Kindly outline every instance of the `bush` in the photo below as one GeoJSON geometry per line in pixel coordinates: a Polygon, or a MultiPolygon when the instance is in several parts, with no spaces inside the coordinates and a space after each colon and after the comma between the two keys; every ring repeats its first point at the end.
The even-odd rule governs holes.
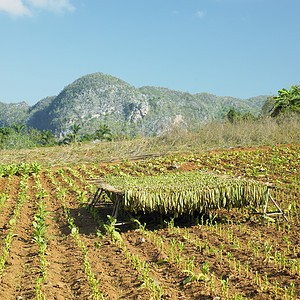
{"type": "Polygon", "coordinates": [[[27,134],[18,133],[14,133],[14,134],[9,135],[2,145],[2,148],[5,149],[26,149],[33,148],[38,146],[36,142],[32,140],[30,136],[27,134]]]}

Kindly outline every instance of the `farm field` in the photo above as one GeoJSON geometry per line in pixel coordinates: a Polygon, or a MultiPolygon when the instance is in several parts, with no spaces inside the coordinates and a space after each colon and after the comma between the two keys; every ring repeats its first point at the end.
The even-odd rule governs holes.
{"type": "MultiPolygon", "coordinates": [[[[96,163],[42,168],[39,163],[0,165],[0,299],[300,299],[300,146],[291,144],[273,147],[222,150],[193,154],[176,154],[133,161],[128,159],[108,164],[96,163]],[[88,204],[97,189],[88,179],[103,177],[108,174],[124,177],[129,176],[152,176],[160,174],[183,173],[194,170],[260,181],[274,185],[271,195],[288,216],[288,222],[281,216],[266,218],[262,227],[261,216],[248,209],[219,209],[204,215],[174,219],[169,214],[165,218],[137,215],[133,223],[115,228],[107,219],[112,210],[111,206],[90,208],[88,204]]],[[[268,210],[274,209],[271,203],[268,210]]]]}

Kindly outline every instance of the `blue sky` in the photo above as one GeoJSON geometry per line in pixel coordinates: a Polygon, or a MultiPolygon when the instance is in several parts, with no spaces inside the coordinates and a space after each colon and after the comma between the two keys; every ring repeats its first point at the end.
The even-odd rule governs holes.
{"type": "Polygon", "coordinates": [[[300,84],[300,17],[300,0],[0,0],[0,102],[7,103],[25,101],[32,105],[47,96],[56,95],[67,85],[82,76],[96,72],[102,72],[119,78],[136,87],[147,85],[160,86],[192,93],[206,92],[221,96],[230,96],[244,98],[260,95],[275,95],[280,88],[288,88],[294,84],[300,84]]]}

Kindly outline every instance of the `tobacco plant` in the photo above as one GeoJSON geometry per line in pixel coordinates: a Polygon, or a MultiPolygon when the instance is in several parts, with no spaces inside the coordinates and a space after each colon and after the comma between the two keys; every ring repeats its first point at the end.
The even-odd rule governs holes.
{"type": "Polygon", "coordinates": [[[23,175],[20,182],[21,191],[19,193],[19,198],[17,202],[16,206],[14,210],[12,219],[9,222],[9,230],[8,234],[5,239],[5,243],[2,256],[1,255],[0,262],[0,278],[1,278],[9,252],[9,251],[11,244],[12,239],[14,235],[14,231],[16,222],[19,215],[24,202],[24,201],[28,199],[27,190],[27,181],[28,177],[27,175],[23,175]]]}
{"type": "MultiPolygon", "coordinates": [[[[189,173],[164,175],[147,177],[128,177],[106,176],[105,181],[109,184],[120,190],[124,190],[124,198],[123,205],[125,210],[137,212],[137,211],[150,212],[157,211],[163,214],[171,213],[169,214],[179,215],[185,213],[191,214],[195,211],[202,212],[218,209],[222,207],[226,208],[250,206],[259,207],[266,202],[267,193],[267,186],[259,182],[233,179],[228,177],[223,177],[201,172],[187,172],[189,173]]],[[[111,197],[115,196],[111,193],[111,197]]]]}

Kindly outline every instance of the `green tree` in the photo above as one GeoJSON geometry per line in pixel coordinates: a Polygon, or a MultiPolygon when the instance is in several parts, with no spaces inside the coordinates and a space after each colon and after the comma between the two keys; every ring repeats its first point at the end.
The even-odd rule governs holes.
{"type": "Polygon", "coordinates": [[[82,136],[81,141],[85,142],[92,141],[92,140],[94,137],[94,135],[89,133],[85,133],[83,137],[82,136]]]}
{"type": "Polygon", "coordinates": [[[68,135],[64,137],[64,138],[60,144],[72,144],[70,143],[74,142],[74,135],[71,133],[68,134],[68,135]]]}
{"type": "Polygon", "coordinates": [[[262,115],[269,115],[271,110],[272,110],[275,104],[275,96],[270,96],[270,98],[269,96],[262,107],[261,111],[262,115]]]}
{"type": "Polygon", "coordinates": [[[23,131],[24,128],[25,130],[26,126],[25,124],[20,125],[16,123],[12,126],[12,127],[18,135],[19,134],[23,131]]]}
{"type": "Polygon", "coordinates": [[[62,144],[60,143],[64,144],[69,144],[75,142],[75,144],[78,140],[79,136],[79,132],[81,128],[81,125],[79,124],[74,124],[72,127],[72,133],[70,133],[64,138],[62,142],[59,143],[62,144]]]}
{"type": "Polygon", "coordinates": [[[53,135],[51,130],[45,131],[47,130],[43,130],[43,132],[41,134],[40,142],[44,145],[53,145],[55,142],[55,136],[53,135]]]}
{"type": "Polygon", "coordinates": [[[29,127],[28,130],[28,135],[29,135],[31,140],[35,142],[38,147],[39,143],[41,137],[41,133],[38,129],[31,127],[29,127]]]}
{"type": "Polygon", "coordinates": [[[5,141],[8,137],[9,135],[14,133],[14,130],[12,128],[8,127],[4,127],[0,128],[0,142],[1,144],[5,142],[5,141]]]}
{"type": "Polygon", "coordinates": [[[26,133],[12,133],[14,134],[10,134],[3,145],[4,148],[7,149],[27,149],[37,147],[37,145],[35,141],[31,139],[30,135],[26,133]]]}
{"type": "Polygon", "coordinates": [[[99,129],[95,131],[95,137],[100,140],[106,140],[110,141],[112,140],[112,136],[110,128],[109,129],[108,125],[104,124],[100,124],[99,127],[99,129]]]}
{"type": "Polygon", "coordinates": [[[236,112],[234,108],[231,108],[227,114],[227,119],[228,119],[230,123],[233,123],[242,119],[240,118],[242,117],[240,113],[236,112]]]}
{"type": "Polygon", "coordinates": [[[256,119],[254,115],[253,115],[249,112],[246,113],[242,115],[242,119],[248,121],[255,120],[256,119]]]}
{"type": "Polygon", "coordinates": [[[278,95],[274,97],[275,101],[275,103],[272,109],[271,110],[271,116],[274,117],[278,116],[280,113],[291,112],[295,112],[300,113],[300,85],[292,85],[290,89],[291,90],[288,90],[284,88],[283,89],[278,91],[278,95]]]}
{"type": "Polygon", "coordinates": [[[77,142],[79,136],[79,132],[82,127],[81,128],[81,124],[74,124],[72,127],[73,135],[72,133],[73,137],[72,140],[73,142],[77,142]]]}

